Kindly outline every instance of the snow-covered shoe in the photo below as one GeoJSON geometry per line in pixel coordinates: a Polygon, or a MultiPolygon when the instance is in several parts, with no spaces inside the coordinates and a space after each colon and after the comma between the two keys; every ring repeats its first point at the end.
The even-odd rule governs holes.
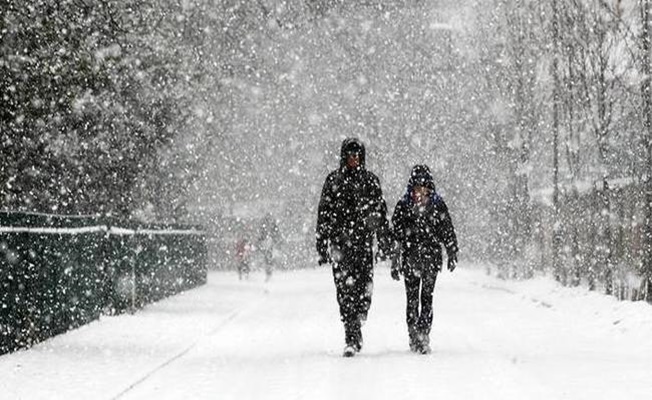
{"type": "Polygon", "coordinates": [[[419,345],[418,352],[421,354],[429,354],[431,353],[431,349],[429,343],[430,342],[428,334],[422,334],[419,334],[419,345]]]}
{"type": "Polygon", "coordinates": [[[353,344],[353,346],[356,351],[356,352],[360,352],[363,346],[363,340],[361,331],[357,330],[359,331],[356,334],[356,340],[353,344]]]}
{"type": "Polygon", "coordinates": [[[409,329],[409,346],[411,351],[414,352],[419,352],[420,347],[420,343],[419,336],[416,331],[415,329],[409,329]]]}
{"type": "Polygon", "coordinates": [[[352,346],[356,352],[360,352],[362,348],[362,342],[357,342],[359,343],[356,343],[352,346]]]}
{"type": "Polygon", "coordinates": [[[431,349],[428,343],[422,343],[418,350],[419,353],[425,355],[429,354],[431,353],[431,349]]]}
{"type": "Polygon", "coordinates": [[[352,357],[356,354],[356,350],[354,346],[348,345],[344,348],[343,355],[343,357],[352,357]]]}

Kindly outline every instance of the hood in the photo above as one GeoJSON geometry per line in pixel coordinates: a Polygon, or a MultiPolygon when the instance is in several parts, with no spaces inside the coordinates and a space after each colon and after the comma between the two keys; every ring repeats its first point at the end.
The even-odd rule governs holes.
{"type": "Polygon", "coordinates": [[[415,165],[412,170],[410,176],[409,182],[408,184],[410,188],[417,186],[423,186],[431,189],[434,193],[435,189],[434,181],[429,169],[427,165],[415,165]]]}
{"type": "Polygon", "coordinates": [[[366,162],[365,161],[366,157],[366,153],[364,145],[362,142],[355,138],[347,138],[342,142],[340,158],[340,167],[345,169],[346,165],[346,161],[348,154],[354,152],[358,152],[360,155],[360,169],[365,169],[366,162]]]}
{"type": "Polygon", "coordinates": [[[402,200],[408,204],[412,204],[412,191],[415,186],[424,186],[431,189],[431,202],[434,204],[441,200],[436,191],[434,180],[428,166],[424,165],[415,165],[412,169],[408,183],[406,192],[402,200]]]}

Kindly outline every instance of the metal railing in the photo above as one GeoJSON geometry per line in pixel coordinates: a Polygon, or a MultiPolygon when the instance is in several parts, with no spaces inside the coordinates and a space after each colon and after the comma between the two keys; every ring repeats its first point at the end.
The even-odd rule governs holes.
{"type": "Polygon", "coordinates": [[[90,322],[105,314],[132,312],[147,304],[206,283],[206,237],[199,227],[191,226],[133,223],[97,216],[67,216],[26,213],[0,212],[0,354],[22,348],[90,322]]]}

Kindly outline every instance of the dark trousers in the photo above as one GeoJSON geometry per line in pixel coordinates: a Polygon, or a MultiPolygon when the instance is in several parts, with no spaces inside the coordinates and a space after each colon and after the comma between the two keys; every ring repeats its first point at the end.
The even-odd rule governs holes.
{"type": "Polygon", "coordinates": [[[437,276],[437,270],[434,268],[419,268],[417,269],[408,269],[404,275],[404,279],[407,299],[406,316],[406,320],[409,334],[411,338],[421,335],[428,336],[431,329],[433,318],[433,294],[437,276]]]}
{"type": "Polygon", "coordinates": [[[371,303],[373,288],[373,264],[370,252],[363,251],[344,254],[341,260],[333,266],[333,272],[340,314],[345,330],[345,339],[347,345],[361,346],[361,326],[366,320],[371,303]]]}

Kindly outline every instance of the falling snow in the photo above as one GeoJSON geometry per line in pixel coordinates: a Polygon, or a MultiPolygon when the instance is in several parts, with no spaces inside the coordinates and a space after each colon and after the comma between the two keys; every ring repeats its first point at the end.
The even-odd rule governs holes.
{"type": "Polygon", "coordinates": [[[12,398],[367,398],[584,398],[650,398],[652,271],[652,118],[650,0],[591,1],[483,0],[154,0],[5,0],[0,7],[0,348],[13,353],[0,355],[0,392],[12,398]],[[438,195],[445,199],[458,237],[460,267],[436,282],[433,354],[421,359],[406,350],[402,283],[390,282],[388,265],[378,262],[365,349],[350,365],[339,357],[342,343],[331,271],[316,269],[315,229],[320,195],[325,176],[339,165],[341,141],[353,137],[365,144],[367,168],[378,176],[389,214],[405,192],[410,169],[419,163],[430,166],[438,195]],[[269,217],[278,227],[272,248],[256,239],[269,217]],[[250,273],[237,278],[237,269],[245,265],[250,273]],[[145,285],[151,298],[139,303],[145,285]]]}

